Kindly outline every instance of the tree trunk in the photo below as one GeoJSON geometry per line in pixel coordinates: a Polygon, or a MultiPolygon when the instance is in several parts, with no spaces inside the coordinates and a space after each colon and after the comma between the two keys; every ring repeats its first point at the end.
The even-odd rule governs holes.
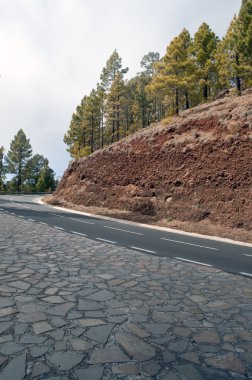
{"type": "Polygon", "coordinates": [[[93,116],[92,114],[91,121],[91,134],[90,143],[91,153],[93,153],[94,149],[94,130],[93,123],[94,125],[93,120],[93,116]]]}
{"type": "Polygon", "coordinates": [[[125,131],[125,136],[126,138],[127,134],[129,127],[129,108],[127,104],[126,109],[126,123],[125,128],[126,126],[125,131]]]}
{"type": "Polygon", "coordinates": [[[91,132],[91,153],[93,153],[94,149],[94,132],[92,127],[91,132]]]}
{"type": "MultiPolygon", "coordinates": [[[[205,101],[207,101],[208,97],[208,86],[205,82],[203,89],[203,96],[205,101]]],[[[206,83],[208,79],[209,78],[205,78],[206,83]]]]}
{"type": "Polygon", "coordinates": [[[21,187],[22,183],[21,172],[21,165],[19,165],[18,174],[17,189],[18,192],[20,192],[21,187]]]}
{"type": "Polygon", "coordinates": [[[120,96],[118,96],[117,101],[118,102],[117,105],[117,116],[116,125],[117,137],[117,141],[119,141],[120,137],[120,96]]]}
{"type": "Polygon", "coordinates": [[[155,97],[154,102],[154,120],[152,121],[156,122],[157,120],[157,101],[155,97]]]}
{"type": "Polygon", "coordinates": [[[142,112],[142,128],[145,128],[146,125],[145,120],[145,115],[146,113],[144,101],[142,100],[141,104],[142,112]]]}
{"type": "MultiPolygon", "coordinates": [[[[236,84],[237,90],[239,95],[241,95],[241,79],[239,75],[238,74],[237,72],[236,79],[236,84]]],[[[238,67],[240,65],[239,60],[239,55],[237,52],[236,57],[236,63],[238,67]]]]}
{"type": "Polygon", "coordinates": [[[104,112],[102,108],[101,121],[101,146],[103,149],[104,143],[104,112]]]}
{"type": "Polygon", "coordinates": [[[111,143],[115,142],[114,141],[115,127],[115,106],[113,103],[113,107],[112,120],[112,124],[111,139],[111,143]]]}
{"type": "Polygon", "coordinates": [[[189,101],[188,90],[185,90],[185,94],[186,104],[185,105],[186,109],[189,109],[190,108],[189,103],[189,101]]]}
{"type": "Polygon", "coordinates": [[[176,87],[175,92],[175,110],[177,116],[179,113],[179,97],[178,90],[176,87]]]}

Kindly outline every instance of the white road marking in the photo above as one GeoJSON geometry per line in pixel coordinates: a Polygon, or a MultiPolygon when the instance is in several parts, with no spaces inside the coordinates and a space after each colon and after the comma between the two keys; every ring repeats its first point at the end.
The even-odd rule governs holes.
{"type": "Polygon", "coordinates": [[[41,222],[39,222],[40,224],[48,226],[47,225],[47,223],[41,222]]]}
{"type": "Polygon", "coordinates": [[[71,220],[81,222],[81,223],[92,224],[92,225],[95,223],[86,221],[73,218],[70,218],[71,220]]]}
{"type": "Polygon", "coordinates": [[[17,216],[20,218],[24,219],[26,218],[20,215],[17,216]]]}
{"type": "Polygon", "coordinates": [[[212,267],[212,265],[196,261],[186,259],[178,257],[175,257],[175,259],[180,260],[191,263],[198,264],[203,266],[212,267]]]}
{"type": "Polygon", "coordinates": [[[27,220],[34,222],[36,221],[32,219],[30,219],[28,218],[27,220]]]}
{"type": "Polygon", "coordinates": [[[10,203],[11,202],[15,204],[25,208],[29,208],[29,207],[17,202],[12,199],[10,199],[10,203]]]}
{"type": "Polygon", "coordinates": [[[116,242],[104,239],[100,238],[96,238],[96,240],[97,240],[109,243],[114,244],[116,244],[116,242]]]}
{"type": "Polygon", "coordinates": [[[247,276],[252,277],[252,274],[244,272],[240,272],[240,274],[247,276]]]}
{"type": "Polygon", "coordinates": [[[252,255],[247,254],[243,254],[245,255],[243,256],[252,257],[252,255]]]}
{"type": "Polygon", "coordinates": [[[132,232],[132,231],[116,228],[115,228],[108,226],[107,227],[106,225],[102,227],[106,228],[116,230],[129,233],[137,235],[143,235],[142,233],[132,232]]]}
{"type": "Polygon", "coordinates": [[[82,236],[86,237],[86,235],[75,231],[71,231],[71,233],[82,236]]]}
{"type": "Polygon", "coordinates": [[[157,252],[149,250],[148,250],[141,248],[133,246],[130,246],[130,248],[137,250],[143,251],[144,252],[156,254],[157,252]]]}
{"type": "Polygon", "coordinates": [[[51,213],[49,214],[57,217],[63,218],[65,217],[54,213],[51,213]]]}
{"type": "Polygon", "coordinates": [[[52,226],[55,228],[60,230],[64,230],[65,229],[57,226],[52,226]]]}
{"type": "Polygon", "coordinates": [[[178,243],[187,245],[194,246],[198,247],[212,250],[217,250],[218,252],[218,249],[216,248],[205,246],[195,244],[186,242],[179,241],[165,238],[161,238],[161,240],[164,240],[178,243]]]}

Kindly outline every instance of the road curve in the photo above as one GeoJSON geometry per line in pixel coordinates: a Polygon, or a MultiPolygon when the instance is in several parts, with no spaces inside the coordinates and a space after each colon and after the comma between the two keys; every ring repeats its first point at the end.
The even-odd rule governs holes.
{"type": "Polygon", "coordinates": [[[0,211],[8,213],[21,219],[25,219],[35,223],[45,224],[54,228],[59,229],[71,234],[75,234],[95,240],[121,246],[149,254],[158,256],[167,257],[185,262],[191,262],[206,266],[214,267],[230,273],[234,273],[252,278],[252,248],[246,245],[236,244],[199,237],[156,229],[147,228],[140,225],[119,222],[110,218],[107,219],[77,214],[73,212],[67,212],[63,210],[55,209],[51,206],[34,203],[34,196],[9,196],[0,196],[0,211]]]}

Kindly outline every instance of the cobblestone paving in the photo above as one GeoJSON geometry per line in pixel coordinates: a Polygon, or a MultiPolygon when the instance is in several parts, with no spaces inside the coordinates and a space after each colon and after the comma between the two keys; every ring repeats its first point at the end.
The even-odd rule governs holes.
{"type": "Polygon", "coordinates": [[[230,275],[219,270],[152,256],[111,245],[96,242],[52,228],[20,219],[0,211],[0,380],[43,379],[57,380],[142,379],[191,380],[216,379],[252,379],[252,280],[239,276],[230,275]]]}

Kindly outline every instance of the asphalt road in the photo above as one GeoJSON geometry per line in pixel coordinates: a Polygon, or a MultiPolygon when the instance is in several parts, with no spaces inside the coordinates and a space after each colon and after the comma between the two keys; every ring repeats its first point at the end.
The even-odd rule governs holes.
{"type": "Polygon", "coordinates": [[[34,223],[43,223],[52,227],[85,237],[95,240],[125,247],[152,255],[168,257],[186,262],[195,262],[204,266],[212,266],[228,272],[247,276],[252,278],[252,248],[238,244],[234,244],[198,237],[191,236],[140,226],[136,226],[126,222],[107,220],[103,218],[87,216],[55,209],[51,206],[34,203],[34,196],[29,196],[0,196],[0,212],[4,212],[9,213],[23,219],[29,220],[34,223]]]}

